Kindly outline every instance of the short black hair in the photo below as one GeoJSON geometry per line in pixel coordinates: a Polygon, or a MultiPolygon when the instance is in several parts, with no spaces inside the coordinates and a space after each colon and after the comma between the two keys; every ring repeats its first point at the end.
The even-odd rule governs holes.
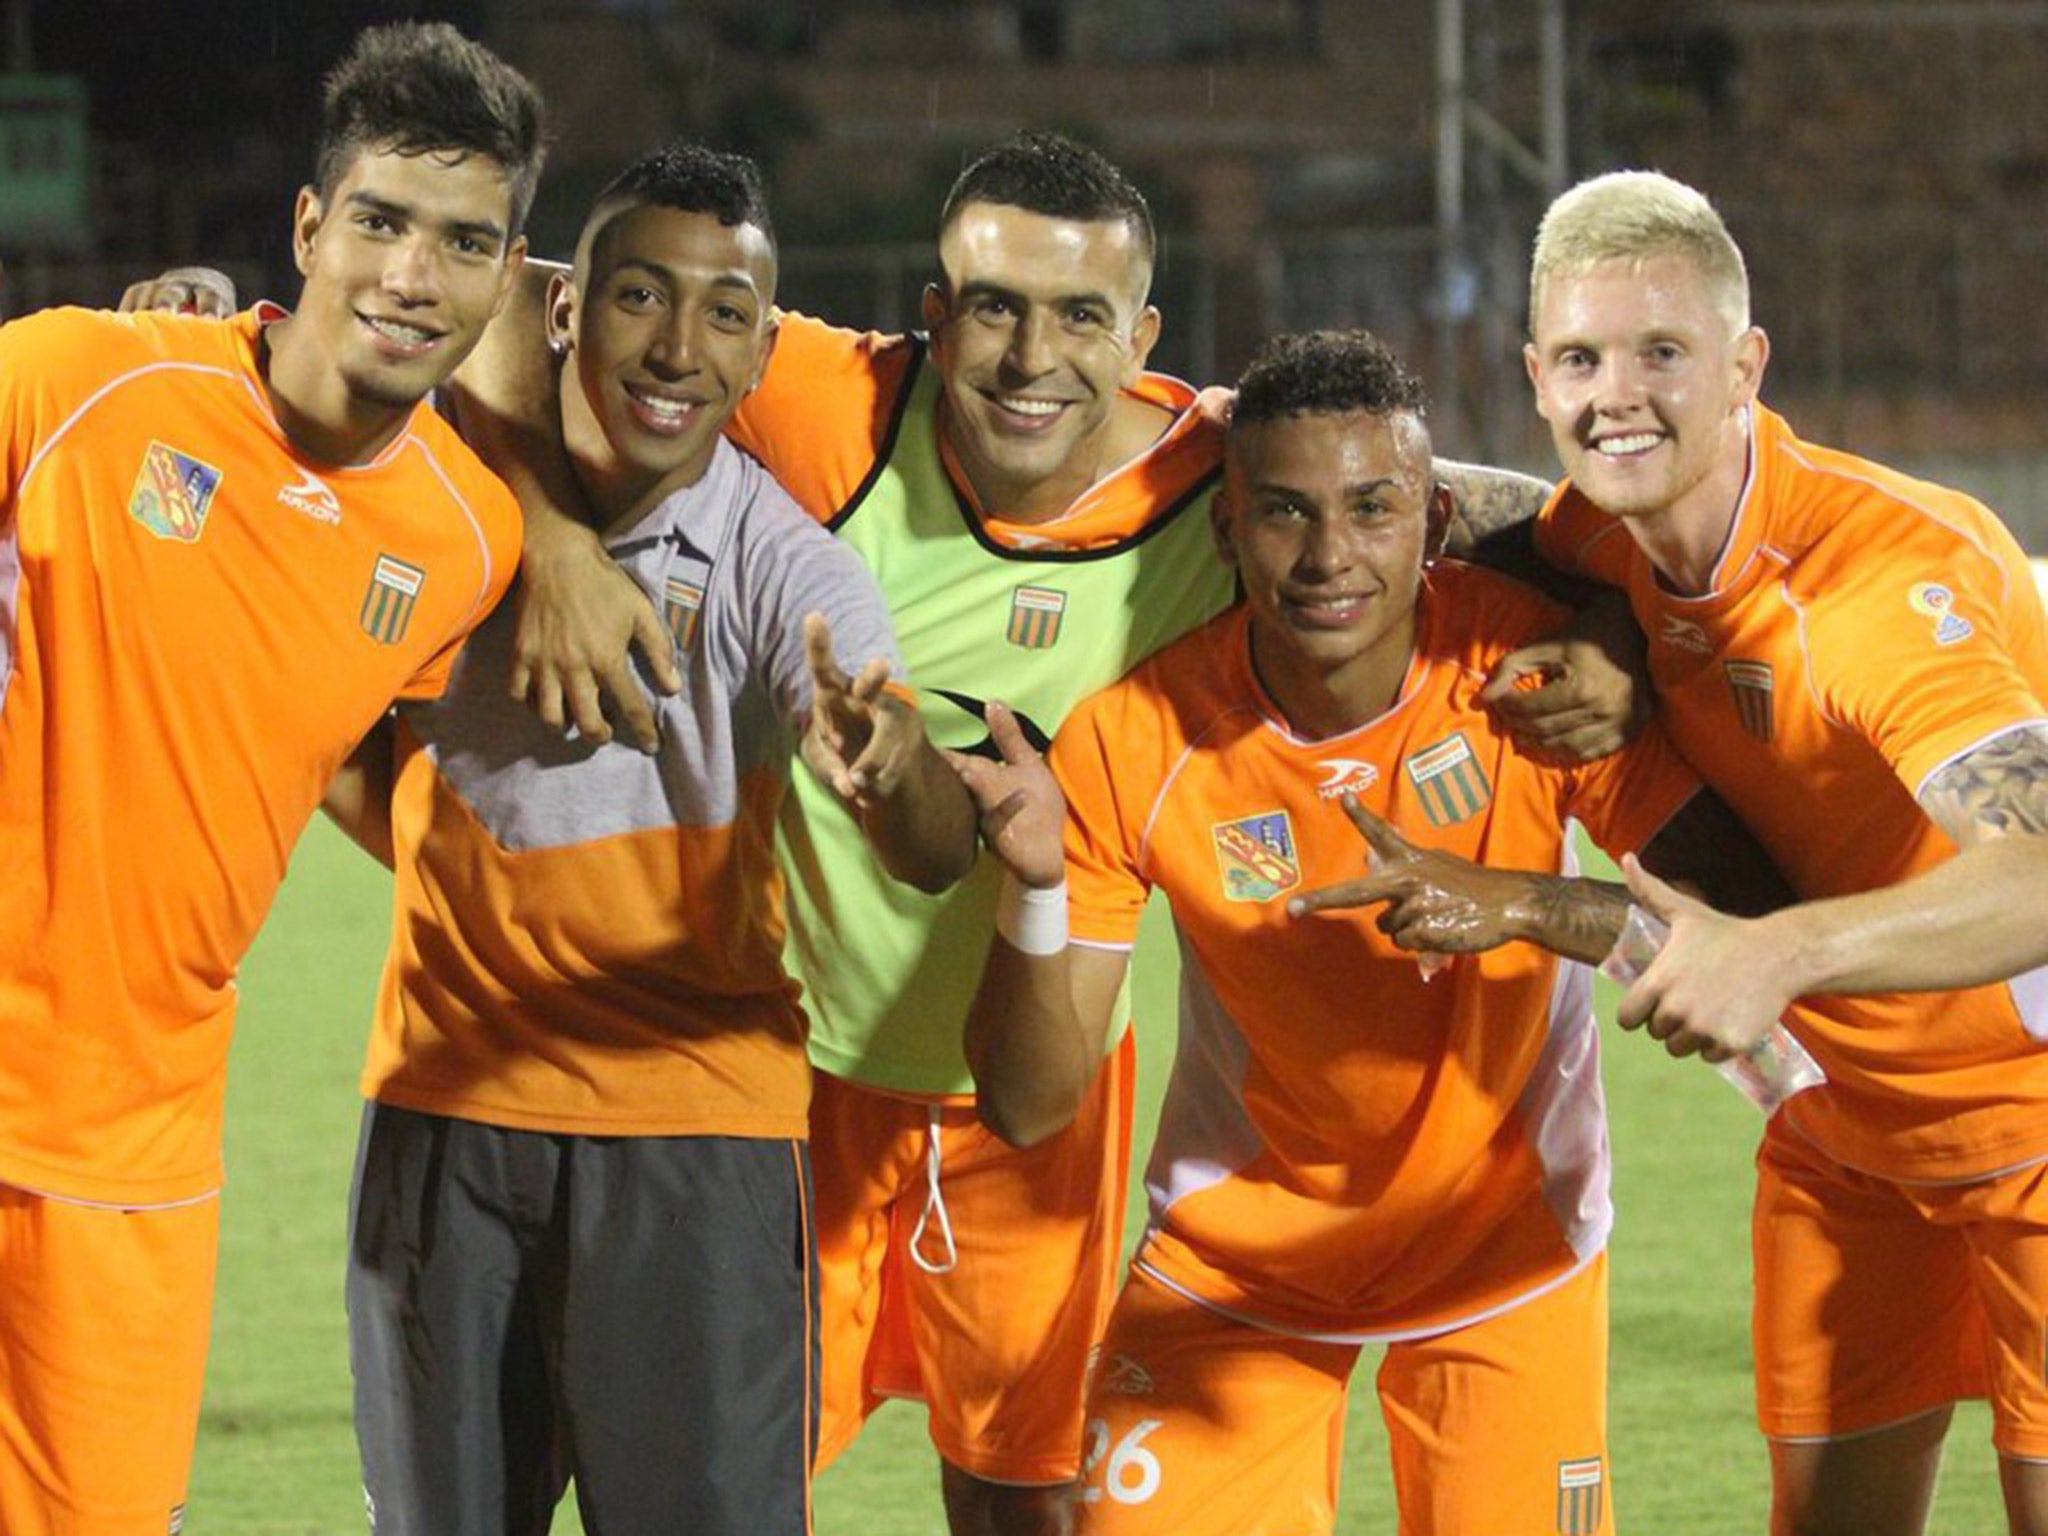
{"type": "Polygon", "coordinates": [[[987,202],[1049,217],[1091,222],[1121,220],[1130,226],[1148,263],[1156,253],[1156,233],[1148,203],[1124,173],[1098,152],[1051,131],[1025,130],[984,152],[966,167],[953,185],[943,208],[940,229],[949,228],[962,207],[971,202],[987,202]]]}
{"type": "Polygon", "coordinates": [[[1239,378],[1232,427],[1252,425],[1284,417],[1361,411],[1381,415],[1407,411],[1426,418],[1429,402],[1425,386],[1376,335],[1364,330],[1327,330],[1268,337],[1239,378]]]}
{"type": "Polygon", "coordinates": [[[360,152],[390,150],[408,154],[451,150],[481,155],[502,166],[512,186],[509,237],[518,235],[530,209],[545,153],[542,102],[536,87],[492,52],[445,23],[402,23],[369,28],[358,36],[348,55],[327,76],[324,87],[322,125],[316,151],[315,184],[326,201],[360,152]]]}
{"type": "Polygon", "coordinates": [[[711,216],[725,226],[753,225],[766,236],[772,251],[776,241],[764,183],[757,163],[744,155],[719,151],[689,140],[676,139],[636,160],[615,177],[595,199],[585,227],[586,235],[606,217],[627,207],[658,206],[711,216]]]}

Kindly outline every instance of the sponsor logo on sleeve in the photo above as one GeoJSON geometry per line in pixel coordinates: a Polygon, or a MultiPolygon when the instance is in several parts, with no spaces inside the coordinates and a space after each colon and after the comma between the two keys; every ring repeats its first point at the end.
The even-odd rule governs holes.
{"type": "Polygon", "coordinates": [[[1441,826],[1462,822],[1479,812],[1490,801],[1490,784],[1481,765],[1461,732],[1424,748],[1405,759],[1404,769],[1417,791],[1425,812],[1432,823],[1441,826]]]}
{"type": "Polygon", "coordinates": [[[1954,611],[1955,593],[1948,586],[1935,582],[1922,582],[1914,585],[1908,592],[1908,605],[1916,612],[1935,619],[1934,638],[1937,644],[1945,646],[1958,643],[1974,633],[1974,625],[1954,611]]]}
{"type": "Polygon", "coordinates": [[[1029,585],[1021,585],[1014,589],[1006,636],[1009,643],[1027,649],[1049,649],[1057,642],[1068,594],[1061,590],[1029,585]]]}
{"type": "Polygon", "coordinates": [[[1299,884],[1300,869],[1291,822],[1285,812],[1275,810],[1215,825],[1211,831],[1225,897],[1232,901],[1263,903],[1299,884]]]}
{"type": "Polygon", "coordinates": [[[1599,1456],[1560,1462],[1558,1466],[1558,1481],[1555,1529],[1559,1536],[1592,1536],[1600,1527],[1603,1510],[1603,1463],[1599,1456]]]}
{"type": "Polygon", "coordinates": [[[363,631],[381,644],[398,644],[404,637],[417,597],[426,577],[425,571],[389,555],[378,554],[360,610],[359,622],[363,631]]]}
{"type": "Polygon", "coordinates": [[[185,543],[196,542],[202,534],[205,520],[222,478],[222,471],[158,441],[149,443],[129,501],[129,514],[157,537],[185,543]]]}
{"type": "Polygon", "coordinates": [[[1739,719],[1746,732],[1760,741],[1769,742],[1774,739],[1774,674],[1769,662],[1741,659],[1728,659],[1723,661],[1723,669],[1739,719]]]}

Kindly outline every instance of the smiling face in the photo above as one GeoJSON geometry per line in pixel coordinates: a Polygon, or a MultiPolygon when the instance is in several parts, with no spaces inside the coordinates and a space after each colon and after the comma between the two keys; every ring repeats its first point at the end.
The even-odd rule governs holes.
{"type": "Polygon", "coordinates": [[[575,387],[563,389],[564,436],[580,477],[607,525],[643,512],[677,489],[696,482],[708,467],[720,432],[748,391],[758,383],[772,347],[775,255],[767,235],[753,224],[723,225],[714,215],[643,203],[616,214],[592,236],[576,283],[557,280],[550,302],[550,330],[571,351],[575,387]]]}
{"type": "Polygon", "coordinates": [[[357,155],[327,195],[309,186],[300,192],[294,222],[294,255],[305,282],[295,316],[272,327],[269,381],[288,429],[324,458],[349,458],[382,446],[415,404],[448,377],[476,343],[504,300],[525,244],[509,237],[512,192],[505,170],[489,158],[458,151],[365,150],[357,155]]]}
{"type": "Polygon", "coordinates": [[[1372,718],[1392,704],[1407,666],[1413,639],[1415,611],[1436,497],[1427,429],[1414,412],[1352,411],[1290,415],[1232,427],[1228,443],[1225,492],[1214,512],[1219,545],[1240,573],[1250,614],[1253,656],[1264,686],[1298,729],[1311,736],[1329,736],[1372,718]]]}
{"type": "Polygon", "coordinates": [[[1123,219],[1079,220],[1042,215],[1007,205],[970,201],[940,235],[940,258],[946,281],[926,290],[924,314],[945,393],[944,423],[948,440],[986,511],[1023,520],[1059,512],[1107,469],[1113,413],[1121,391],[1136,382],[1158,333],[1159,315],[1145,303],[1151,266],[1137,231],[1123,219]]]}
{"type": "Polygon", "coordinates": [[[1690,543],[1718,547],[1736,508],[1746,468],[1745,409],[1755,398],[1769,351],[1759,329],[1738,326],[1697,265],[1679,254],[1661,254],[1638,259],[1615,258],[1550,277],[1540,290],[1525,359],[1540,414],[1549,425],[1563,469],[1580,491],[1601,508],[1623,518],[1662,522],[1690,543]]]}

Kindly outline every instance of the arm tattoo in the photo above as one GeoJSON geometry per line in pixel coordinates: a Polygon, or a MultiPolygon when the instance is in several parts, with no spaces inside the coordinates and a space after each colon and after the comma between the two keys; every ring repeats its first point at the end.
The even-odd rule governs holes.
{"type": "Polygon", "coordinates": [[[1531,522],[1548,499],[1552,487],[1542,479],[1510,471],[1440,459],[1434,463],[1435,475],[1451,490],[1456,506],[1450,552],[1463,558],[1474,546],[1501,531],[1531,522]]]}
{"type": "Polygon", "coordinates": [[[1541,875],[1532,878],[1529,904],[1541,945],[1561,954],[1595,960],[1606,955],[1620,936],[1629,906],[1629,896],[1625,886],[1583,878],[1541,875]]]}
{"type": "Polygon", "coordinates": [[[2011,834],[2048,832],[2048,727],[2036,724],[2009,731],[1972,750],[1932,775],[1921,792],[1921,802],[1928,815],[1964,848],[1987,838],[2011,834]]]}

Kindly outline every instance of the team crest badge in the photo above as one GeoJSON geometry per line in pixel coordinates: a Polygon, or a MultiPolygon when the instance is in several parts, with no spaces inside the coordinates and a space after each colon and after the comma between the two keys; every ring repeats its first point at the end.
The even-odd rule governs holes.
{"type": "Polygon", "coordinates": [[[689,651],[698,631],[706,587],[701,576],[694,578],[671,576],[666,579],[664,609],[667,623],[678,651],[689,651]]]}
{"type": "Polygon", "coordinates": [[[1954,612],[1955,596],[1952,589],[1941,583],[1923,582],[1914,585],[1908,592],[1908,604],[1916,612],[1935,619],[1934,638],[1937,644],[1945,646],[1957,643],[1969,637],[1974,631],[1973,623],[1954,612]]]}
{"type": "Polygon", "coordinates": [[[1603,1467],[1601,1457],[1562,1461],[1558,1466],[1558,1485],[1555,1528],[1559,1536],[1590,1536],[1599,1529],[1603,1512],[1603,1467]]]}
{"type": "Polygon", "coordinates": [[[206,517],[221,479],[221,471],[158,441],[150,442],[128,504],[130,515],[157,537],[190,543],[200,538],[206,517]]]}
{"type": "Polygon", "coordinates": [[[1212,834],[1225,896],[1231,901],[1262,903],[1296,886],[1300,880],[1300,867],[1290,821],[1285,811],[1272,811],[1213,826],[1212,834]]]}
{"type": "Polygon", "coordinates": [[[1768,742],[1774,740],[1773,671],[1769,662],[1729,659],[1723,661],[1723,669],[1740,722],[1747,732],[1759,741],[1768,742]]]}
{"type": "Polygon", "coordinates": [[[376,641],[387,645],[399,643],[404,636],[419,592],[424,583],[426,571],[388,555],[379,554],[359,614],[360,627],[376,641]]]}
{"type": "Polygon", "coordinates": [[[1006,637],[1011,644],[1028,649],[1049,649],[1056,643],[1068,594],[1058,589],[1021,585],[1014,589],[1006,637]]]}
{"type": "Polygon", "coordinates": [[[1425,812],[1433,824],[1442,826],[1464,821],[1480,811],[1490,800],[1490,783],[1464,735],[1460,733],[1433,744],[1405,759],[1404,770],[1417,790],[1425,812]]]}

